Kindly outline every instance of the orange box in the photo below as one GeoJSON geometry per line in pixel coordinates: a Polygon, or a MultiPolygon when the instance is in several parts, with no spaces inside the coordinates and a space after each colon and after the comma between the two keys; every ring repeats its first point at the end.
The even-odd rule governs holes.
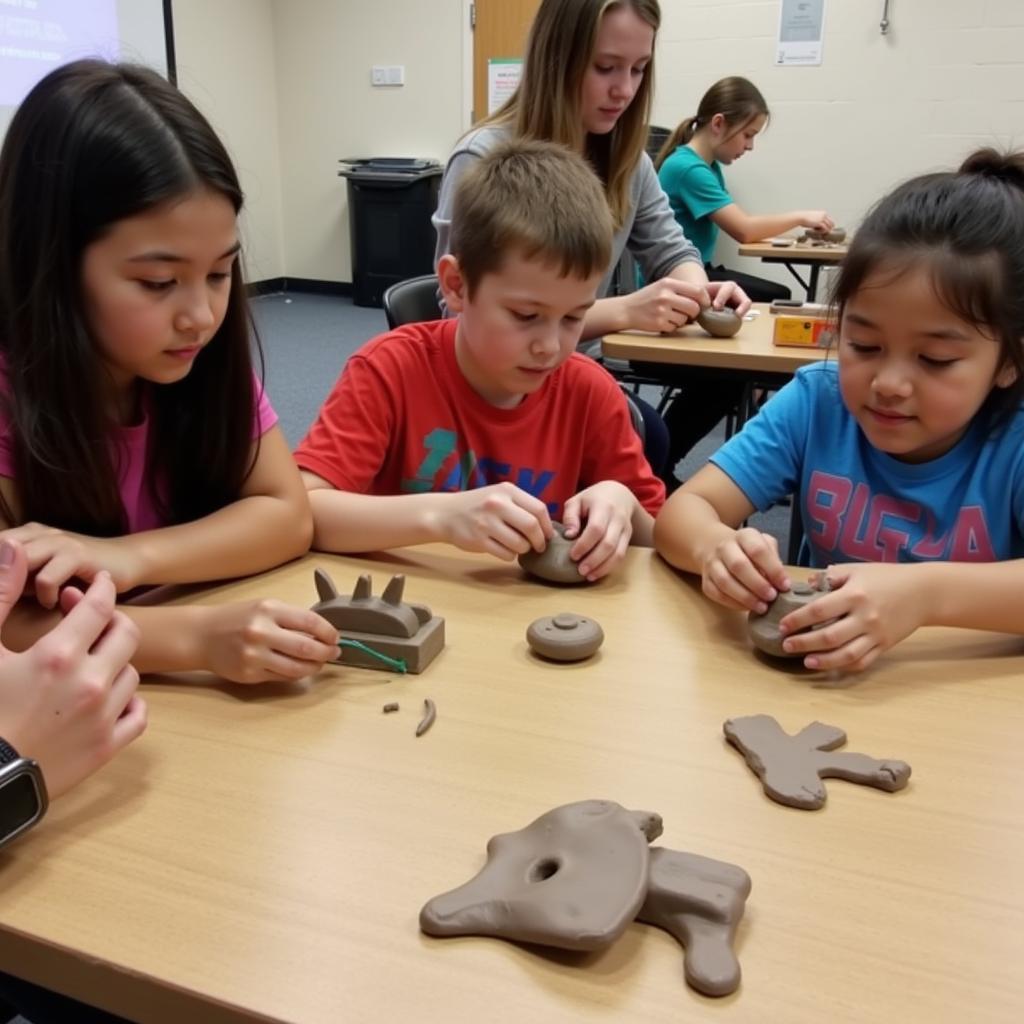
{"type": "Polygon", "coordinates": [[[779,346],[828,348],[835,339],[834,323],[826,318],[777,315],[773,330],[773,345],[779,346]]]}

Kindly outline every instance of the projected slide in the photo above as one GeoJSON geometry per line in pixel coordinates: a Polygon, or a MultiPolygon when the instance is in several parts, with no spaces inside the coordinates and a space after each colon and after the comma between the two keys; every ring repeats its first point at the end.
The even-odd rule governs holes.
{"type": "Polygon", "coordinates": [[[117,0],[0,0],[0,104],[16,105],[42,76],[58,65],[85,55],[99,55],[112,59],[119,58],[117,0]]]}

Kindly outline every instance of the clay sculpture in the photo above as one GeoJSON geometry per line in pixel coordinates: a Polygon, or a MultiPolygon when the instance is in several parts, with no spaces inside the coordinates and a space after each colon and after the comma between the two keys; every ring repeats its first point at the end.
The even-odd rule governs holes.
{"type": "MultiPolygon", "coordinates": [[[[767,654],[777,657],[787,657],[799,658],[805,656],[800,653],[791,653],[782,648],[784,638],[780,635],[778,626],[781,619],[791,612],[813,601],[829,590],[827,581],[822,573],[817,586],[803,582],[794,583],[789,591],[780,592],[763,615],[751,611],[748,615],[748,634],[755,647],[767,654]]],[[[798,632],[808,632],[816,626],[798,632]]]]}
{"type": "Polygon", "coordinates": [[[611,801],[587,800],[551,810],[520,831],[494,836],[487,845],[487,863],[472,880],[427,902],[420,912],[420,928],[434,936],[485,935],[571,950],[590,951],[606,948],[624,932],[644,901],[648,885],[649,842],[662,833],[661,819],[657,814],[630,811],[611,801]]]}
{"type": "Polygon", "coordinates": [[[793,736],[786,733],[772,716],[760,714],[727,720],[723,727],[726,738],[742,753],[749,767],[761,780],[765,793],[777,802],[800,809],[819,809],[827,800],[827,791],[822,780],[826,778],[839,778],[892,792],[906,787],[911,774],[911,765],[899,760],[878,760],[863,754],[835,751],[846,742],[846,733],[837,727],[815,721],[793,736]]]}
{"type": "Polygon", "coordinates": [[[740,329],[743,323],[742,318],[729,308],[718,310],[709,308],[702,310],[695,320],[709,335],[714,337],[725,338],[734,336],[740,329]]]}
{"type": "Polygon", "coordinates": [[[421,673],[443,648],[445,640],[444,619],[433,615],[427,606],[403,602],[405,576],[393,575],[380,598],[372,596],[372,581],[369,575],[360,576],[350,597],[340,596],[330,576],[318,568],[313,575],[320,600],[311,608],[330,622],[343,635],[337,663],[375,669],[392,670],[398,665],[403,666],[398,670],[413,673],[421,673]]]}
{"type": "Polygon", "coordinates": [[[636,919],[663,929],[673,935],[685,949],[684,968],[686,981],[693,988],[709,996],[722,996],[734,992],[740,983],[741,971],[733,946],[736,930],[744,912],[746,900],[751,890],[751,881],[747,872],[737,866],[698,855],[662,848],[652,848],[650,852],[648,894],[636,919]]]}
{"type": "Polygon", "coordinates": [[[845,228],[839,227],[834,227],[833,229],[826,231],[808,228],[797,241],[821,244],[827,243],[839,244],[845,241],[846,236],[846,232],[845,228]]]}
{"type": "Polygon", "coordinates": [[[565,538],[565,528],[560,522],[553,523],[555,532],[542,553],[531,549],[518,557],[519,565],[529,574],[549,582],[568,584],[581,584],[589,582],[579,571],[577,563],[571,559],[569,553],[576,540],[565,538]]]}
{"type": "Polygon", "coordinates": [[[527,643],[536,654],[551,660],[563,662],[579,661],[591,657],[602,644],[604,637],[603,631],[597,621],[569,612],[564,612],[556,615],[539,618],[529,625],[526,635],[527,643]]]}

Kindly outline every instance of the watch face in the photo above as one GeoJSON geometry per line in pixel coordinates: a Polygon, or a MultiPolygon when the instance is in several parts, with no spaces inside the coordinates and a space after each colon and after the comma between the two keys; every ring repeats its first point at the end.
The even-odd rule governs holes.
{"type": "Polygon", "coordinates": [[[45,802],[40,793],[33,772],[27,769],[9,774],[0,782],[0,847],[37,821],[45,807],[45,802]]]}

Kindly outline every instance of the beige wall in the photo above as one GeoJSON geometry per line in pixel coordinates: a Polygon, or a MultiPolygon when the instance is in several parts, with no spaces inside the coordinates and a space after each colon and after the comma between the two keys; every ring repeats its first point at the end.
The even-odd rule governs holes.
{"type": "MultiPolygon", "coordinates": [[[[654,122],[670,126],[694,111],[704,89],[725,74],[743,74],[755,81],[767,97],[774,119],[755,149],[726,172],[736,200],[753,212],[825,205],[841,223],[854,227],[869,205],[896,181],[919,171],[952,165],[974,146],[989,142],[1024,145],[1024,3],[1019,0],[892,2],[890,35],[879,34],[882,0],[828,0],[824,64],[817,68],[779,68],[772,66],[780,0],[661,0],[664,18],[658,48],[658,75],[654,122]]],[[[179,70],[182,85],[219,127],[238,162],[250,202],[249,237],[253,279],[283,275],[335,281],[351,280],[344,181],[335,175],[339,157],[385,155],[443,158],[466,124],[464,0],[174,0],[179,70]],[[401,88],[371,88],[371,64],[405,64],[407,84],[401,88]]],[[[718,258],[753,273],[772,273],[751,260],[734,261],[726,241],[718,258]]]]}
{"type": "Polygon", "coordinates": [[[262,280],[285,276],[281,200],[282,193],[275,44],[273,35],[272,0],[173,0],[178,84],[215,127],[232,156],[246,195],[246,205],[241,225],[248,280],[262,280]]]}

